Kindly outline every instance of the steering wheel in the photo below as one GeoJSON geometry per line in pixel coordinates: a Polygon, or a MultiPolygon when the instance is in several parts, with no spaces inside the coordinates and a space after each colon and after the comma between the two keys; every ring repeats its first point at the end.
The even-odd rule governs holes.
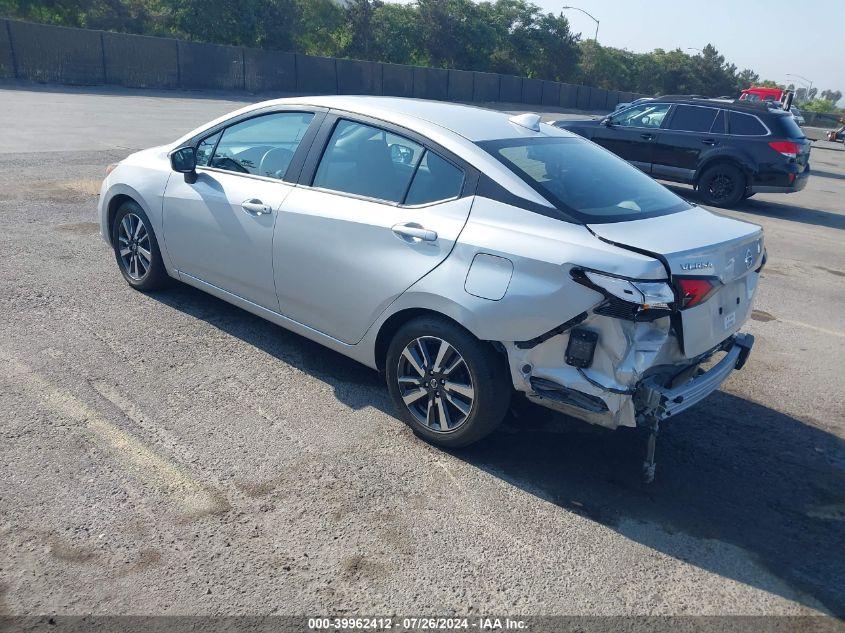
{"type": "Polygon", "coordinates": [[[279,178],[283,177],[293,157],[293,153],[290,149],[276,147],[268,150],[264,153],[259,163],[258,175],[279,178]],[[275,169],[271,168],[278,167],[275,169]]]}

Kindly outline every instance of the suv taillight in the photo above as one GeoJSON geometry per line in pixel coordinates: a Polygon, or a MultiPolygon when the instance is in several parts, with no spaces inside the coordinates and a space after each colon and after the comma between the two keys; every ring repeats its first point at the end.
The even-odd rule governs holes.
{"type": "Polygon", "coordinates": [[[800,153],[801,147],[798,143],[790,141],[773,141],[768,143],[772,149],[789,158],[797,158],[797,155],[800,153]]]}
{"type": "Polygon", "coordinates": [[[698,277],[692,278],[682,278],[676,277],[676,283],[680,300],[680,309],[686,309],[699,305],[708,299],[718,289],[720,282],[716,279],[698,277]]]}

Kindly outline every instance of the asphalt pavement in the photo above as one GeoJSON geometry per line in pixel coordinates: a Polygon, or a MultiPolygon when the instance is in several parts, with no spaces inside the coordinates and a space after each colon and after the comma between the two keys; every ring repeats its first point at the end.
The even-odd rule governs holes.
{"type": "MultiPolygon", "coordinates": [[[[105,166],[135,150],[174,139],[199,124],[256,99],[252,96],[51,87],[0,86],[0,494],[0,614],[599,614],[845,614],[845,184],[845,153],[816,147],[811,156],[813,174],[805,191],[790,195],[759,195],[725,214],[764,226],[769,256],[749,330],[758,340],[748,364],[711,397],[664,426],[658,449],[657,482],[648,488],[638,482],[642,446],[625,433],[610,432],[558,416],[549,421],[509,421],[490,439],[462,451],[445,452],[420,442],[395,416],[385,388],[375,372],[185,285],[149,295],[130,290],[97,230],[96,199],[105,166]]],[[[691,188],[673,188],[695,202],[691,188]]]]}

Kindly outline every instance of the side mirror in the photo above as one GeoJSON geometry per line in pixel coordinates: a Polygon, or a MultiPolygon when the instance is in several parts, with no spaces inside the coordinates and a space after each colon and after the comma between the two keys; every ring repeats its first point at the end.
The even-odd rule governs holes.
{"type": "Polygon", "coordinates": [[[171,167],[174,171],[184,174],[185,182],[192,184],[197,181],[196,164],[196,155],[194,147],[186,146],[172,151],[169,156],[171,167]]]}
{"type": "Polygon", "coordinates": [[[612,127],[612,123],[611,118],[612,117],[608,116],[604,118],[600,121],[600,125],[607,127],[612,127]]]}

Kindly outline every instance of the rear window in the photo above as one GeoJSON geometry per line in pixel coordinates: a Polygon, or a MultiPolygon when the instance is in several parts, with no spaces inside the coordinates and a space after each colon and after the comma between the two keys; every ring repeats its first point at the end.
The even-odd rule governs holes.
{"type": "Polygon", "coordinates": [[[788,138],[805,138],[805,134],[791,114],[785,114],[777,117],[777,120],[784,135],[788,138]]]}
{"type": "Polygon", "coordinates": [[[690,204],[614,154],[588,141],[578,138],[541,137],[528,139],[509,139],[485,142],[478,144],[499,160],[560,209],[577,220],[586,223],[604,223],[634,220],[682,211],[690,208],[690,204]]]}
{"type": "Polygon", "coordinates": [[[730,124],[729,133],[733,135],[756,136],[763,136],[767,134],[767,130],[755,116],[736,112],[730,112],[730,124]]]}
{"type": "Polygon", "coordinates": [[[695,106],[677,105],[673,114],[669,127],[671,130],[695,132],[709,132],[720,110],[713,108],[695,106]]]}

